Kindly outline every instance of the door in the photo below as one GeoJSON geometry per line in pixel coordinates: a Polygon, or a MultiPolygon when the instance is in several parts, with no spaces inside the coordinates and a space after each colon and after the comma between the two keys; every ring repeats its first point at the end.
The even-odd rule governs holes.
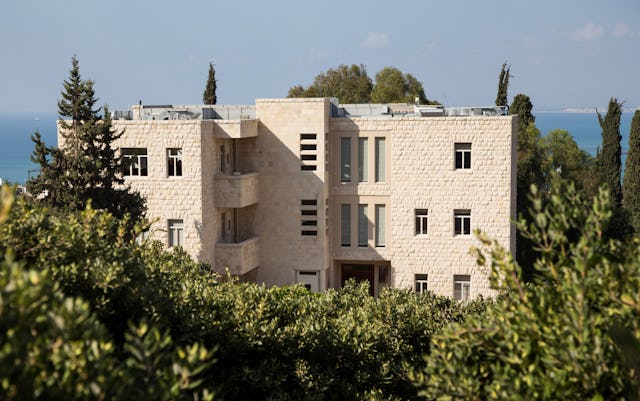
{"type": "Polygon", "coordinates": [[[298,271],[296,274],[296,282],[301,283],[310,291],[315,292],[319,292],[319,276],[317,271],[298,271]]]}
{"type": "Polygon", "coordinates": [[[343,286],[348,279],[353,279],[359,282],[367,280],[369,284],[369,294],[373,296],[374,294],[374,264],[342,264],[342,284],[343,286]]]}

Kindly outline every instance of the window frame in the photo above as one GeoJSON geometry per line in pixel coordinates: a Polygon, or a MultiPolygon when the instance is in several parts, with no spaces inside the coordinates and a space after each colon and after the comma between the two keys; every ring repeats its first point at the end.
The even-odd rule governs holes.
{"type": "Polygon", "coordinates": [[[148,153],[147,148],[121,148],[121,155],[123,162],[123,176],[130,177],[144,177],[148,176],[148,153]],[[134,175],[134,168],[138,172],[134,175]]]}
{"type": "Polygon", "coordinates": [[[368,247],[369,235],[368,237],[369,229],[369,219],[368,217],[369,213],[368,208],[368,204],[358,204],[358,231],[357,246],[362,248],[363,247],[368,247]]]}
{"type": "Polygon", "coordinates": [[[358,162],[358,182],[361,183],[369,182],[369,137],[358,137],[358,152],[357,156],[358,162]]]}
{"type": "Polygon", "coordinates": [[[351,247],[352,242],[351,239],[351,203],[342,203],[340,209],[340,247],[351,247]]]}
{"type": "Polygon", "coordinates": [[[343,184],[349,184],[353,182],[352,165],[353,160],[352,153],[352,139],[349,135],[349,137],[340,137],[340,182],[343,184]]]}
{"type": "Polygon", "coordinates": [[[374,148],[374,183],[381,183],[386,182],[387,178],[387,161],[386,157],[387,151],[387,144],[386,137],[375,137],[374,140],[375,141],[374,148]]]}
{"type": "Polygon", "coordinates": [[[419,293],[423,293],[428,291],[428,274],[421,273],[417,273],[415,274],[414,275],[414,286],[415,292],[419,293]]]}
{"type": "Polygon", "coordinates": [[[375,204],[374,208],[375,212],[375,234],[374,232],[375,247],[380,248],[386,247],[386,231],[387,227],[386,216],[386,204],[375,204]]]}
{"type": "Polygon", "coordinates": [[[168,227],[168,248],[180,247],[184,247],[184,221],[181,219],[169,219],[167,223],[168,227]]]}
{"type": "Polygon", "coordinates": [[[454,168],[457,170],[470,170],[472,161],[472,144],[468,142],[463,143],[454,143],[454,168]]]}
{"type": "Polygon", "coordinates": [[[465,209],[455,209],[454,212],[454,236],[471,236],[471,210],[465,209]]]}
{"type": "Polygon", "coordinates": [[[414,218],[415,224],[414,231],[414,235],[419,236],[423,236],[428,234],[428,209],[414,209],[414,218]]]}
{"type": "Polygon", "coordinates": [[[182,148],[167,148],[167,177],[178,177],[183,175],[183,155],[182,148]],[[175,152],[175,154],[172,153],[175,152]]]}
{"type": "Polygon", "coordinates": [[[471,275],[454,275],[454,288],[453,297],[455,300],[459,300],[463,301],[471,299],[471,275]],[[459,285],[459,289],[457,288],[459,285]]]}

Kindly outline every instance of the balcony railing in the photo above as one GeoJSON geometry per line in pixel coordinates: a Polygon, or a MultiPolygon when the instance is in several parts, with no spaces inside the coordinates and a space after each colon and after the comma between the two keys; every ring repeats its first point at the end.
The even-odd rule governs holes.
{"type": "Polygon", "coordinates": [[[254,204],[258,202],[259,182],[259,174],[254,172],[245,174],[233,173],[236,175],[216,175],[214,180],[215,206],[223,208],[242,208],[254,204]]]}
{"type": "Polygon", "coordinates": [[[215,259],[216,269],[221,272],[228,268],[232,275],[242,275],[259,266],[259,262],[260,244],[259,237],[254,237],[238,243],[217,243],[215,246],[215,259]]]}

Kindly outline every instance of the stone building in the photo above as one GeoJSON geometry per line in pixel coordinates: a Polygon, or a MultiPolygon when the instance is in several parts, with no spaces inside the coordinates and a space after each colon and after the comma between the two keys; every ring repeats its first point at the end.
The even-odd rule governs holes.
{"type": "Polygon", "coordinates": [[[498,108],[449,108],[395,104],[339,105],[335,99],[315,98],[311,99],[259,99],[252,106],[137,105],[130,111],[114,113],[114,128],[126,131],[118,143],[122,156],[129,160],[125,181],[147,198],[149,218],[156,222],[150,236],[171,246],[181,246],[197,260],[209,263],[215,271],[232,273],[244,280],[276,285],[300,283],[315,291],[339,287],[349,278],[369,281],[371,294],[377,294],[384,286],[425,290],[462,299],[493,294],[488,285],[488,272],[479,269],[468,249],[477,243],[472,230],[480,228],[508,248],[515,251],[516,149],[516,121],[498,108]]]}

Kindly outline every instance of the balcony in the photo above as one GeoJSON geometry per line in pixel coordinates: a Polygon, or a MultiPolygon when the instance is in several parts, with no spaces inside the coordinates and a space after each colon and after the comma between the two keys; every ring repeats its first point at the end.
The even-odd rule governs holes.
{"type": "Polygon", "coordinates": [[[259,237],[254,237],[238,243],[217,243],[215,246],[215,263],[217,270],[221,272],[227,267],[232,275],[242,275],[259,266],[259,260],[260,246],[259,237]]]}
{"type": "Polygon", "coordinates": [[[258,119],[240,119],[238,120],[216,120],[214,123],[214,135],[216,138],[227,139],[237,139],[255,137],[258,135],[258,119]]]}
{"type": "Polygon", "coordinates": [[[254,204],[258,202],[259,180],[259,174],[254,172],[245,174],[234,173],[234,175],[219,175],[215,176],[214,183],[215,203],[216,207],[225,208],[242,208],[254,204]]]}

